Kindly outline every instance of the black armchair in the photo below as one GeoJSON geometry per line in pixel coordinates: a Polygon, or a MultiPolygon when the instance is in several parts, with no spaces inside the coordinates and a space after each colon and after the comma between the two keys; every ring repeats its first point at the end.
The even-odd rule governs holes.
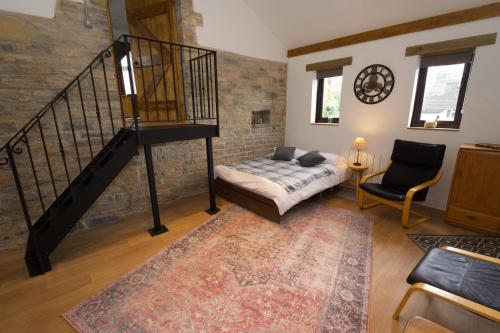
{"type": "Polygon", "coordinates": [[[358,202],[361,209],[367,209],[378,205],[383,204],[402,210],[402,221],[403,227],[407,228],[427,221],[431,218],[410,210],[412,201],[424,201],[428,192],[429,187],[437,183],[440,179],[442,175],[441,168],[446,146],[441,144],[430,144],[399,140],[395,140],[393,151],[391,157],[391,163],[386,169],[370,174],[364,176],[360,181],[358,202]],[[384,174],[381,184],[367,182],[370,178],[384,174]],[[410,222],[410,212],[420,217],[410,222]],[[363,199],[367,197],[375,202],[365,204],[363,199]]]}

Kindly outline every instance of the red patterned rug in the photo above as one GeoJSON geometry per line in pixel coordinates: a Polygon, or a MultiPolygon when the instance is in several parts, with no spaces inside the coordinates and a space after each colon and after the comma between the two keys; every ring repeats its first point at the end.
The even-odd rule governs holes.
{"type": "Polygon", "coordinates": [[[370,285],[372,220],[362,214],[315,204],[304,204],[289,213],[281,224],[270,222],[237,206],[232,206],[159,253],[99,293],[65,314],[66,320],[79,332],[367,332],[368,298],[370,285]]]}

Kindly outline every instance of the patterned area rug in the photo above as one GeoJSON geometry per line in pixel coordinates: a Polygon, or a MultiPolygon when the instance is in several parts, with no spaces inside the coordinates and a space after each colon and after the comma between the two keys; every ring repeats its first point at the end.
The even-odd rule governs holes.
{"type": "Polygon", "coordinates": [[[439,235],[409,234],[408,237],[412,240],[422,249],[427,253],[427,250],[433,247],[439,247],[444,245],[448,245],[454,247],[485,255],[500,259],[500,237],[486,236],[472,236],[454,235],[450,236],[439,235]]]}
{"type": "Polygon", "coordinates": [[[289,214],[281,224],[270,222],[237,206],[232,206],[159,253],[105,289],[63,315],[71,325],[80,332],[367,332],[368,301],[371,267],[372,220],[362,214],[315,204],[305,204],[289,214]]]}

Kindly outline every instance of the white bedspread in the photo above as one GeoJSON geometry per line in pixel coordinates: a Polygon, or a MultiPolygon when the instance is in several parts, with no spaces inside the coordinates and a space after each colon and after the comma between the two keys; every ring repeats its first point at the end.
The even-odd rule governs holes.
{"type": "Polygon", "coordinates": [[[335,171],[335,174],[323,177],[315,180],[299,190],[289,193],[280,185],[268,179],[255,175],[239,171],[220,165],[215,167],[215,178],[219,177],[223,180],[230,183],[241,187],[245,189],[273,200],[276,204],[279,210],[281,216],[292,207],[302,201],[326,189],[341,183],[346,180],[347,165],[343,164],[338,165],[324,164],[335,171]]]}

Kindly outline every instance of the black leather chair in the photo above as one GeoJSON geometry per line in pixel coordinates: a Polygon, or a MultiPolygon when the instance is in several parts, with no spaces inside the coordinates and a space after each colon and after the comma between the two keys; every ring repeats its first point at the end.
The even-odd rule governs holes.
{"type": "Polygon", "coordinates": [[[408,276],[407,281],[411,285],[393,315],[393,319],[397,319],[411,295],[415,292],[422,292],[441,299],[496,322],[500,322],[500,259],[495,258],[447,246],[430,249],[408,276]]]}
{"type": "Polygon", "coordinates": [[[437,183],[442,176],[441,167],[445,152],[446,146],[441,144],[431,144],[399,140],[395,140],[393,151],[391,157],[391,163],[387,168],[371,174],[366,175],[360,180],[358,202],[361,209],[370,208],[381,204],[385,204],[403,211],[402,218],[402,225],[407,228],[427,221],[431,218],[410,210],[412,201],[424,201],[426,197],[429,187],[437,183]],[[368,183],[368,179],[384,174],[381,183],[368,183]],[[410,222],[410,212],[420,217],[410,222]],[[364,202],[365,197],[373,200],[374,202],[366,204],[364,202]]]}

